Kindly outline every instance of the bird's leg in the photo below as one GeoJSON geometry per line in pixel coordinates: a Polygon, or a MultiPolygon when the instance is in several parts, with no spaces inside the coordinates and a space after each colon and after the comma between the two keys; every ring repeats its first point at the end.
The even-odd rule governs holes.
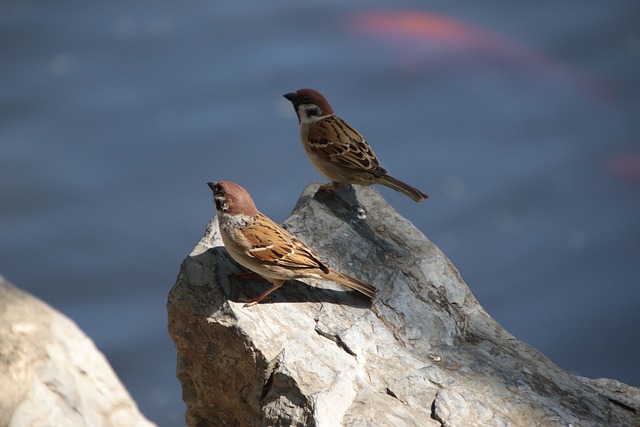
{"type": "Polygon", "coordinates": [[[338,189],[341,185],[341,183],[333,181],[330,182],[330,183],[323,185],[320,186],[317,191],[334,191],[338,189]]]}
{"type": "Polygon", "coordinates": [[[242,301],[247,303],[242,307],[245,308],[250,307],[257,304],[265,298],[271,293],[280,287],[284,282],[284,280],[271,279],[272,286],[268,289],[258,296],[254,298],[241,298],[241,302],[242,301]]]}

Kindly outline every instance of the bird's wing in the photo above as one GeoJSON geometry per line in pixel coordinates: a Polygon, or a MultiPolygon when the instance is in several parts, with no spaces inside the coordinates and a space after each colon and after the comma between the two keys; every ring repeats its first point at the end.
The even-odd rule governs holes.
{"type": "Polygon", "coordinates": [[[328,268],[312,250],[297,238],[270,219],[259,212],[257,220],[244,228],[243,233],[248,244],[245,252],[248,256],[264,262],[283,267],[304,269],[309,268],[316,268],[328,273],[328,268]]]}
{"type": "Polygon", "coordinates": [[[309,127],[309,129],[307,137],[312,150],[330,158],[333,163],[349,169],[353,169],[357,171],[366,171],[372,173],[377,176],[385,175],[386,171],[381,166],[375,154],[372,149],[361,134],[346,122],[334,115],[325,118],[309,127]]]}

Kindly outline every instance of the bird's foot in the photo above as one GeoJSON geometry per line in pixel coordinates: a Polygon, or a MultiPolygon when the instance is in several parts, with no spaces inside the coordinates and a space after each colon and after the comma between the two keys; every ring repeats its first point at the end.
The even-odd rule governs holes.
{"type": "Polygon", "coordinates": [[[251,307],[257,304],[263,300],[284,283],[284,280],[272,280],[272,286],[268,289],[258,296],[254,298],[240,298],[240,301],[245,302],[243,308],[251,307]]]}
{"type": "Polygon", "coordinates": [[[319,186],[317,191],[334,191],[338,189],[341,185],[342,184],[334,181],[330,182],[330,183],[323,185],[319,186]]]}
{"type": "Polygon", "coordinates": [[[239,298],[240,301],[245,303],[242,308],[247,308],[253,306],[257,304],[264,299],[266,299],[266,296],[261,298],[261,296],[259,296],[254,298],[244,297],[239,298]]]}

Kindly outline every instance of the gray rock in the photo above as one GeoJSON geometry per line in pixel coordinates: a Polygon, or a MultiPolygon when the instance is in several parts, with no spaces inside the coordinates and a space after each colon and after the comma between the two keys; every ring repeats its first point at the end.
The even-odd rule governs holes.
{"type": "Polygon", "coordinates": [[[38,299],[14,287],[0,275],[0,426],[18,427],[49,426],[63,427],[68,426],[114,427],[119,426],[149,427],[154,425],[144,418],[103,355],[73,322],[38,299]]]}
{"type": "MultiPolygon", "coordinates": [[[[306,188],[286,226],[340,271],[375,285],[379,293],[372,305],[358,295],[342,290],[336,284],[318,281],[288,282],[268,300],[245,310],[239,297],[255,295],[268,286],[266,282],[251,282],[232,274],[241,270],[225,253],[215,218],[211,220],[201,241],[184,261],[168,300],[169,330],[178,351],[177,375],[182,384],[188,425],[307,426],[531,426],[627,426],[640,425],[640,390],[612,380],[592,380],[568,374],[534,349],[513,337],[483,310],[446,256],[407,220],[398,215],[372,187],[341,188],[336,194],[317,193],[315,184],[306,188]]],[[[429,201],[415,208],[428,209],[429,201]]]]}

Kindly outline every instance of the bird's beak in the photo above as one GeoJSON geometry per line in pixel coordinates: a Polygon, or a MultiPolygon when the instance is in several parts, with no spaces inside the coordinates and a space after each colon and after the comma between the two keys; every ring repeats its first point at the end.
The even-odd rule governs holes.
{"type": "Polygon", "coordinates": [[[293,103],[297,100],[297,94],[292,92],[293,93],[288,93],[283,95],[286,99],[293,103]]]}
{"type": "Polygon", "coordinates": [[[216,182],[208,182],[207,184],[212,191],[214,191],[214,189],[216,182]]]}

